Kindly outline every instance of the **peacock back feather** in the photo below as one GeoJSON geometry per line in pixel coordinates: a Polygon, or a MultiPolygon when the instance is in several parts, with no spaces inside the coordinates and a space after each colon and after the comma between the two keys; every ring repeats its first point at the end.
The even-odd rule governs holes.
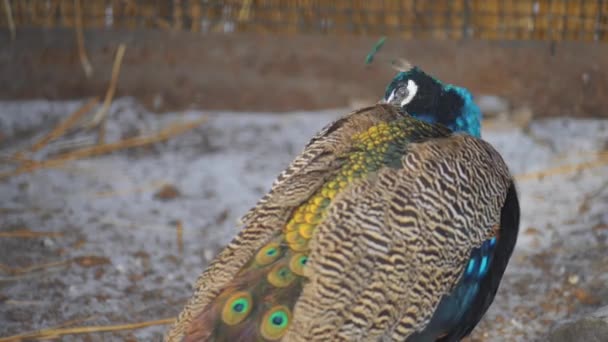
{"type": "Polygon", "coordinates": [[[504,213],[506,200],[511,203],[514,189],[508,169],[496,151],[483,141],[467,135],[452,134],[449,129],[418,120],[388,103],[356,111],[327,126],[309,142],[305,149],[277,179],[272,188],[243,219],[243,230],[213,261],[197,282],[195,294],[168,335],[168,340],[199,341],[304,341],[308,340],[337,341],[392,339],[430,340],[463,336],[471,331],[459,327],[475,325],[492,299],[514,243],[513,228],[518,218],[514,208],[504,213]]]}

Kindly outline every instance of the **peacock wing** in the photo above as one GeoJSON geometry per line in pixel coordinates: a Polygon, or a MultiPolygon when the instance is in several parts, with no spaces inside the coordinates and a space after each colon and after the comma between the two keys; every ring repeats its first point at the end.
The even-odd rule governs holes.
{"type": "MultiPolygon", "coordinates": [[[[233,303],[235,307],[247,313],[249,318],[260,319],[260,305],[245,308],[258,311],[254,312],[246,311],[241,304],[247,303],[247,299],[263,301],[266,307],[274,308],[273,304],[280,305],[284,298],[293,304],[301,292],[301,281],[291,285],[288,289],[275,293],[268,289],[268,276],[271,271],[281,271],[280,267],[275,268],[275,264],[283,265],[302,255],[295,250],[285,248],[284,228],[293,218],[296,209],[318,200],[329,200],[329,196],[312,198],[334,177],[349,160],[349,152],[353,147],[353,137],[371,127],[401,118],[405,115],[388,105],[378,105],[353,112],[328,125],[312,138],[304,150],[279,176],[268,193],[242,219],[243,227],[239,234],[221,251],[197,280],[194,294],[166,336],[167,341],[194,340],[198,341],[215,340],[230,340],[235,337],[248,335],[250,339],[255,339],[259,330],[259,323],[240,322],[229,329],[218,323],[227,303],[233,303]],[[276,257],[266,264],[258,262],[256,258],[263,249],[268,250],[275,240],[278,246],[276,257]]],[[[330,195],[336,191],[330,189],[330,195]]]]}
{"type": "Polygon", "coordinates": [[[508,169],[499,155],[490,145],[478,139],[463,135],[454,135],[449,137],[430,139],[417,143],[409,143],[398,163],[380,168],[377,172],[353,184],[335,198],[326,218],[318,227],[311,241],[309,259],[305,272],[308,279],[294,308],[292,324],[284,339],[290,341],[341,341],[386,339],[401,341],[424,329],[431,319],[440,301],[452,291],[464,273],[471,251],[495,235],[511,179],[508,169]]]}

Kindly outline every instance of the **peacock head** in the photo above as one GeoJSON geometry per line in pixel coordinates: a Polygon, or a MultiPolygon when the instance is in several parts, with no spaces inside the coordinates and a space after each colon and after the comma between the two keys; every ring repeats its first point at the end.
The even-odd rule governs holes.
{"type": "Polygon", "coordinates": [[[416,67],[410,67],[404,71],[399,72],[388,86],[385,93],[384,102],[400,107],[409,114],[425,122],[442,124],[455,132],[464,132],[476,137],[480,137],[481,112],[478,106],[474,103],[472,95],[467,89],[449,84],[445,84],[422,71],[416,67]]]}

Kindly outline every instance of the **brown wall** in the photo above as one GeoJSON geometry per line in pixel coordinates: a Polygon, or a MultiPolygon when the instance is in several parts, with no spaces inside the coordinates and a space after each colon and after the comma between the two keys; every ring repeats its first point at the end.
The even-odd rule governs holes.
{"type": "Polygon", "coordinates": [[[608,116],[608,44],[561,43],[454,41],[408,41],[389,38],[373,66],[364,66],[364,58],[378,37],[353,37],[239,34],[213,34],[177,33],[154,31],[89,31],[85,36],[87,50],[95,71],[91,80],[85,77],[78,58],[74,32],[60,29],[49,31],[18,29],[16,41],[10,41],[5,32],[0,35],[0,99],[48,98],[53,99],[74,98],[104,94],[108,83],[114,54],[120,41],[127,43],[118,89],[118,95],[134,95],[149,105],[160,94],[164,100],[161,109],[182,108],[193,105],[200,108],[257,111],[277,111],[341,107],[363,100],[370,101],[379,98],[394,73],[387,65],[387,59],[403,56],[444,81],[469,87],[475,94],[494,94],[506,97],[516,106],[529,105],[539,115],[608,116]]]}

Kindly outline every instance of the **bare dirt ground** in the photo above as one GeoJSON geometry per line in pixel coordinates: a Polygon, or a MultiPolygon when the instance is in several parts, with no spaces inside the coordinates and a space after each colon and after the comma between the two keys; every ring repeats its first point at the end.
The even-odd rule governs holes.
{"type": "MultiPolygon", "coordinates": [[[[238,230],[237,220],[269,187],[273,179],[301,149],[313,132],[346,110],[332,110],[320,112],[299,112],[282,114],[211,112],[208,122],[165,143],[80,160],[0,180],[0,258],[0,338],[46,328],[111,325],[142,322],[175,317],[191,293],[194,280],[213,256],[238,230]]],[[[608,119],[551,118],[536,120],[522,129],[508,118],[501,122],[487,122],[483,134],[502,154],[518,180],[522,213],[521,236],[494,305],[470,338],[474,341],[543,341],[557,321],[589,312],[608,304],[608,166],[604,150],[608,141],[608,119]],[[564,167],[587,162],[585,169],[564,167]],[[536,172],[550,170],[542,177],[536,172]]],[[[0,101],[0,155],[5,157],[27,148],[83,102],[0,101]]],[[[196,110],[155,115],[131,98],[123,98],[113,102],[105,128],[108,142],[157,130],[174,122],[193,120],[204,114],[196,110]]],[[[159,340],[167,325],[155,325],[141,329],[60,336],[65,341],[159,340]]],[[[55,141],[33,156],[39,160],[60,152],[74,144],[94,137],[92,132],[77,132],[55,141]]],[[[0,165],[0,173],[13,168],[8,160],[0,165]]]]}

